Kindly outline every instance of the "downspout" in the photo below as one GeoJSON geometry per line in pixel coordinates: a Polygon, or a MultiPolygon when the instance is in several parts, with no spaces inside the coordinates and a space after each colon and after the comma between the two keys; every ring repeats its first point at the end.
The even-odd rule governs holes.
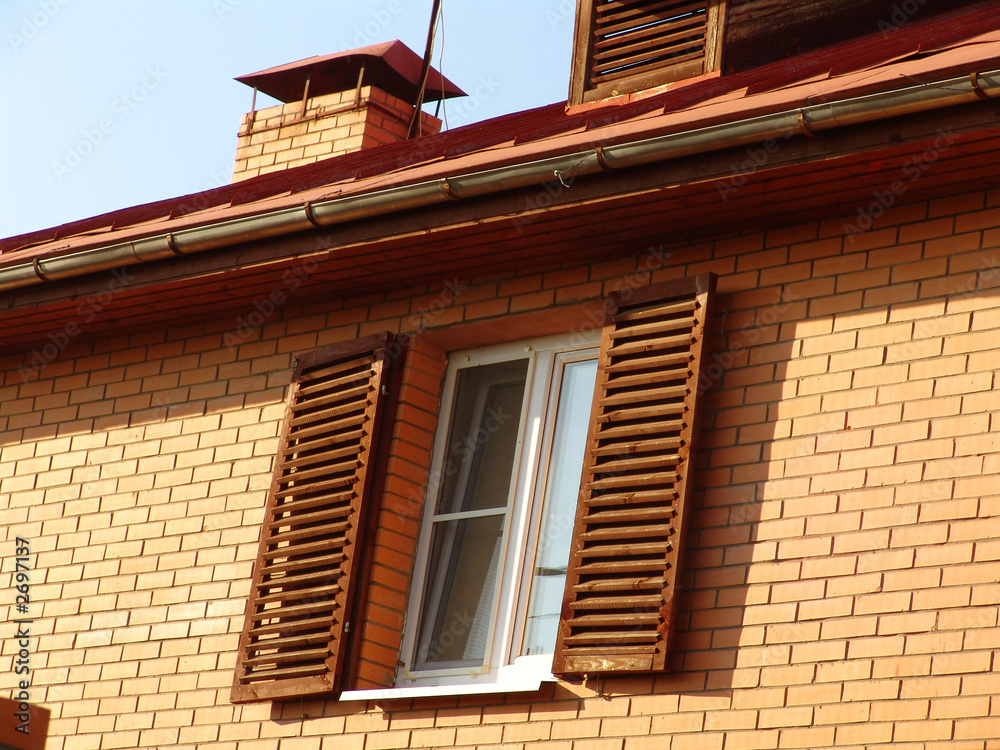
{"type": "Polygon", "coordinates": [[[0,268],[0,291],[191,253],[420,208],[543,184],[567,175],[574,178],[745,145],[796,134],[810,135],[823,131],[977,101],[1000,97],[1000,69],[834,102],[806,106],[793,110],[625,143],[591,148],[570,154],[356,195],[341,197],[113,245],[90,248],[62,256],[24,261],[0,268]]]}

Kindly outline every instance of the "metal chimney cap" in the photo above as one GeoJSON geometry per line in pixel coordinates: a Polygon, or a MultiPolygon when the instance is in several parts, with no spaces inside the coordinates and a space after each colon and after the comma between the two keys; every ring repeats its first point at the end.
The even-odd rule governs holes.
{"type": "MultiPolygon", "coordinates": [[[[362,85],[371,85],[414,105],[417,99],[422,61],[419,56],[399,40],[396,40],[323,56],[316,56],[242,76],[235,79],[284,103],[302,100],[307,78],[309,78],[309,97],[320,96],[336,92],[353,90],[357,87],[359,75],[364,67],[362,85]]],[[[467,95],[431,66],[429,73],[424,98],[425,102],[467,95]]]]}

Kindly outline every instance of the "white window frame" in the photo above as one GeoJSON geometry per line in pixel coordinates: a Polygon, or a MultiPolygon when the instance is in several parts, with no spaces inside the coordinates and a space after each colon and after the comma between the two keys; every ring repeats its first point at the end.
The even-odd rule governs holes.
{"type": "Polygon", "coordinates": [[[562,376],[564,364],[597,359],[601,332],[592,330],[451,353],[444,386],[424,514],[401,653],[402,665],[397,674],[397,688],[384,691],[357,691],[343,698],[377,697],[371,693],[386,693],[378,697],[534,689],[551,676],[552,654],[519,656],[526,620],[531,578],[530,563],[535,556],[562,376]],[[441,486],[458,371],[468,367],[525,358],[529,358],[524,400],[514,462],[512,497],[504,526],[500,569],[501,576],[493,607],[494,614],[484,667],[410,671],[408,667],[415,659],[417,624],[428,571],[433,512],[441,486]]]}

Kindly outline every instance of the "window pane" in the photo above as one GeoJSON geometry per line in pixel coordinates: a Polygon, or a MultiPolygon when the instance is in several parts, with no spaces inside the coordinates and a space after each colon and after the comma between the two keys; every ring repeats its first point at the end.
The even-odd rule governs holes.
{"type": "Polygon", "coordinates": [[[431,561],[417,638],[416,669],[476,666],[481,666],[484,662],[493,614],[493,602],[498,581],[501,552],[501,543],[505,514],[499,513],[483,517],[440,522],[434,526],[431,548],[431,561]]]}
{"type": "Polygon", "coordinates": [[[458,373],[448,442],[443,469],[444,478],[436,510],[439,514],[507,507],[528,365],[527,359],[462,369],[458,373]]]}
{"type": "Polygon", "coordinates": [[[546,482],[539,537],[532,576],[525,631],[521,651],[522,655],[553,653],[559,620],[588,429],[597,371],[597,360],[566,363],[563,369],[558,407],[546,482]]]}

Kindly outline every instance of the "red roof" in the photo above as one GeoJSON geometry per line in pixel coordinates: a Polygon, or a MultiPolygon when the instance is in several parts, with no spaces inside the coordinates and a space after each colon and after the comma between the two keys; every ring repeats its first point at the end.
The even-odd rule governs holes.
{"type": "Polygon", "coordinates": [[[611,143],[687,130],[815,103],[840,99],[983,69],[1000,61],[1000,22],[993,2],[921,23],[912,23],[884,37],[879,33],[739,74],[722,77],[714,75],[667,85],[654,94],[630,95],[569,109],[561,103],[500,117],[418,140],[391,144],[255,178],[200,193],[134,207],[0,241],[0,266],[38,257],[216,222],[337,196],[357,194],[589,148],[598,143],[611,143]]]}

